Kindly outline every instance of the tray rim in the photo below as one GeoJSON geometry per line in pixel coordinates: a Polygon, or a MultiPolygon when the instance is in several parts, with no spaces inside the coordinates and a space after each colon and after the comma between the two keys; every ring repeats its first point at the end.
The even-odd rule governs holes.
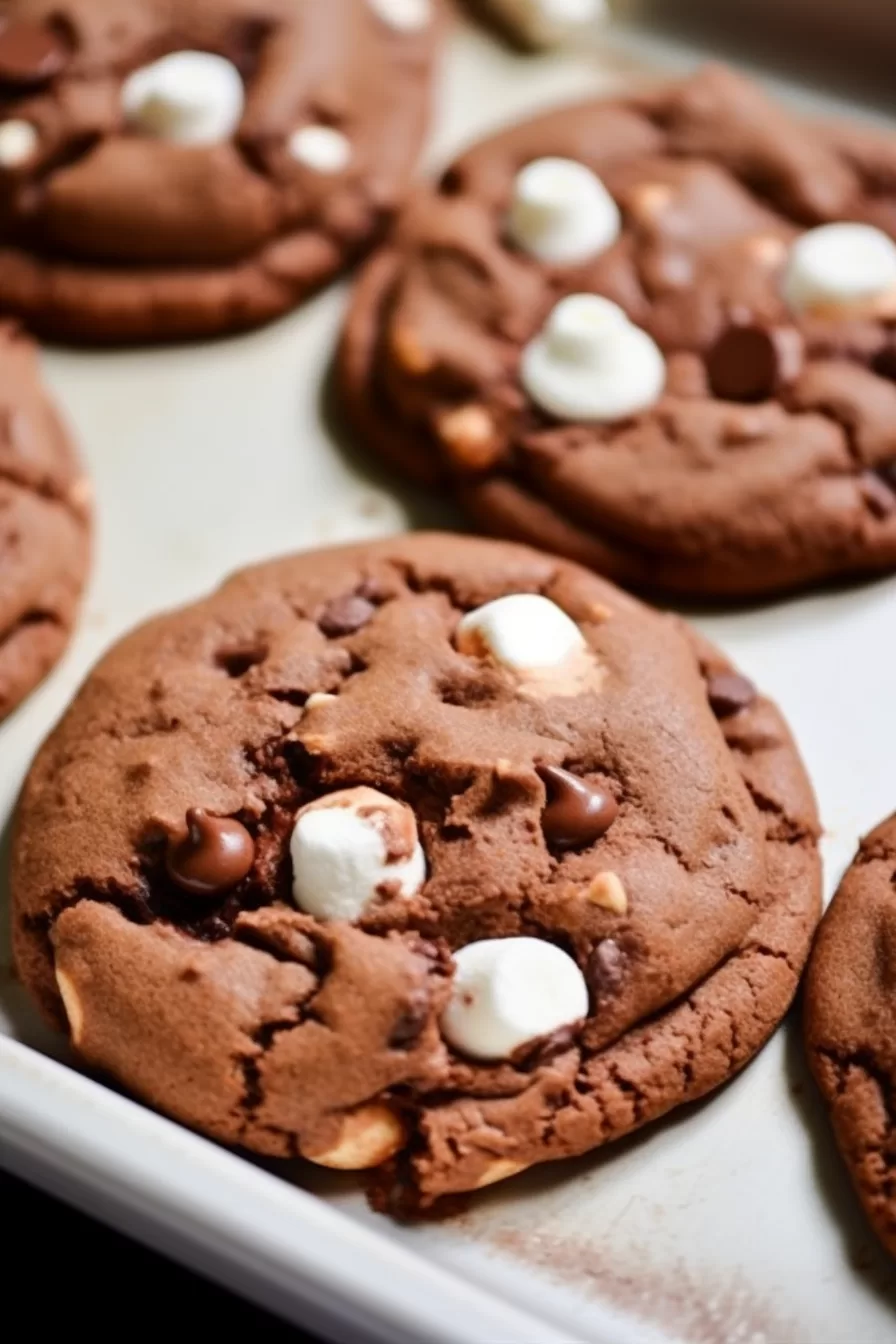
{"type": "Polygon", "coordinates": [[[509,1344],[583,1344],[579,1339],[354,1220],[309,1193],[16,1040],[0,1035],[0,1166],[304,1328],[333,1339],[371,1344],[483,1344],[487,1339],[509,1344]]]}

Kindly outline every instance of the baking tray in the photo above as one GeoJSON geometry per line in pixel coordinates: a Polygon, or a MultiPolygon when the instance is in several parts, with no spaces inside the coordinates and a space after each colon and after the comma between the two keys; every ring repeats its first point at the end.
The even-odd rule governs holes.
{"type": "MultiPolygon", "coordinates": [[[[712,1099],[590,1158],[542,1169],[476,1198],[467,1211],[443,1223],[403,1229],[368,1212],[354,1182],[301,1165],[260,1165],[197,1137],[73,1069],[62,1041],[41,1027],[9,972],[7,945],[0,946],[0,1162],[306,1327],[343,1339],[412,1344],[556,1344],[560,1340],[615,1344],[833,1344],[893,1341],[896,1274],[862,1225],[802,1060],[796,1023],[790,1020],[750,1068],[712,1099]]],[[[322,391],[346,295],[343,287],[330,290],[300,313],[252,335],[205,345],[134,352],[46,351],[46,371],[83,444],[97,486],[99,539],[96,569],[80,633],[61,669],[0,731],[0,817],[7,819],[31,755],[93,660],[120,632],[152,611],[196,597],[236,567],[283,551],[458,520],[416,495],[401,492],[338,437],[322,391]]],[[[780,702],[792,722],[821,797],[829,892],[863,832],[896,806],[896,716],[893,712],[896,578],[733,613],[700,613],[696,622],[780,702]]],[[[611,91],[634,77],[693,66],[697,53],[621,28],[591,52],[534,58],[517,57],[467,28],[456,32],[447,62],[433,161],[504,119],[589,91],[611,91]]],[[[833,102],[790,88],[806,104],[837,111],[833,102]]]]}

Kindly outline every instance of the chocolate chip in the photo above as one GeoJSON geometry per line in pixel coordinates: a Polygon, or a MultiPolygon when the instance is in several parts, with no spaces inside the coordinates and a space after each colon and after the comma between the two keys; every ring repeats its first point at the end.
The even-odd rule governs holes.
{"type": "Polygon", "coordinates": [[[418,1040],[426,1024],[429,1014],[430,1001],[427,987],[421,984],[411,991],[397,1018],[389,1038],[389,1047],[395,1049],[406,1049],[418,1040]]]}
{"type": "Polygon", "coordinates": [[[889,485],[896,491],[896,457],[892,460],[878,465],[876,469],[877,474],[889,485]]]}
{"type": "Polygon", "coordinates": [[[585,974],[595,1005],[605,1002],[616,994],[623,981],[627,964],[626,954],[614,939],[604,939],[596,945],[587,963],[585,974]]]}
{"type": "Polygon", "coordinates": [[[707,693],[711,707],[717,718],[727,718],[746,708],[755,701],[757,694],[755,686],[747,678],[735,673],[717,673],[709,676],[707,680],[707,693]]]}
{"type": "Polygon", "coordinates": [[[50,27],[22,20],[10,22],[0,29],[0,84],[29,86],[42,84],[60,73],[68,61],[69,51],[61,37],[50,27]]]}
{"type": "Polygon", "coordinates": [[[881,475],[873,471],[866,471],[860,479],[860,488],[863,499],[872,513],[879,519],[887,518],[896,508],[896,494],[893,489],[881,475]]]}
{"type": "Polygon", "coordinates": [[[767,400],[798,376],[803,363],[803,340],[800,332],[794,327],[764,327],[757,325],[732,325],[722,333],[707,355],[707,372],[713,394],[726,401],[753,402],[767,400]]]}
{"type": "Polygon", "coordinates": [[[354,633],[370,620],[376,609],[367,598],[359,594],[351,594],[333,600],[326,605],[318,619],[318,626],[327,637],[334,638],[354,633]]]}
{"type": "Polygon", "coordinates": [[[584,848],[606,833],[618,815],[618,805],[611,794],[559,767],[546,765],[537,767],[538,773],[547,787],[548,801],[542,816],[542,826],[548,843],[559,849],[584,848]]]}
{"type": "Polygon", "coordinates": [[[372,577],[367,577],[361,581],[356,590],[356,595],[367,599],[376,604],[382,602],[387,598],[388,594],[386,589],[381,581],[372,577]]]}
{"type": "Polygon", "coordinates": [[[231,818],[215,818],[199,808],[191,808],[186,815],[186,832],[169,838],[166,856],[166,866],[170,877],[178,886],[194,895],[207,896],[217,895],[237,885],[250,872],[256,855],[253,837],[241,823],[231,818]]]}

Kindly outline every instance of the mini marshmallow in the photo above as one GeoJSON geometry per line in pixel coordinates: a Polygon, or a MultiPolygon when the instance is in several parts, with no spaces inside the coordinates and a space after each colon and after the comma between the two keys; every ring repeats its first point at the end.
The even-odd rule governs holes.
{"type": "Polygon", "coordinates": [[[427,25],[431,17],[431,0],[368,0],[371,8],[382,21],[396,30],[409,32],[421,29],[427,25]]]}
{"type": "Polygon", "coordinates": [[[456,642],[460,652],[474,656],[489,655],[503,665],[518,671],[525,671],[559,666],[585,650],[586,643],[577,625],[553,602],[538,594],[512,594],[492,601],[466,614],[458,624],[456,642]]]}
{"type": "Polygon", "coordinates": [[[454,955],[455,973],[451,998],[440,1022],[445,1037],[458,1051],[474,1059],[493,1060],[509,1058],[519,1047],[587,1017],[590,998],[584,976],[574,960],[556,945],[531,937],[508,937],[477,941],[462,948],[454,955]]]}
{"type": "Polygon", "coordinates": [[[568,40],[580,30],[609,16],[606,0],[485,0],[492,11],[522,39],[533,46],[549,46],[568,40]]]}
{"type": "Polygon", "coordinates": [[[796,240],[790,251],[783,278],[783,293],[789,305],[795,310],[856,305],[871,302],[896,290],[896,244],[887,234],[872,226],[859,223],[833,223],[809,230],[796,240]]]}
{"type": "Polygon", "coordinates": [[[523,349],[519,372],[524,389],[536,404],[560,420],[597,423],[620,420],[644,410],[656,402],[663,391],[666,375],[665,360],[659,348],[646,332],[632,324],[622,309],[607,299],[591,294],[575,294],[561,300],[553,309],[542,332],[523,349]]]}
{"type": "Polygon", "coordinates": [[[379,896],[410,898],[418,892],[426,879],[426,860],[418,838],[416,819],[411,808],[373,789],[363,786],[332,793],[304,807],[297,814],[290,843],[293,872],[293,898],[298,908],[321,920],[357,920],[379,896]]]}
{"type": "Polygon", "coordinates": [[[297,129],[289,139],[288,148],[292,159],[321,174],[333,174],[343,172],[352,158],[351,144],[344,134],[334,128],[323,125],[310,125],[297,129]]]}
{"type": "Polygon", "coordinates": [[[39,145],[39,135],[37,130],[30,122],[20,119],[11,119],[0,123],[0,167],[7,168],[19,167],[29,161],[35,154],[39,145]]]}
{"type": "Polygon", "coordinates": [[[508,218],[508,231],[513,242],[524,251],[548,264],[575,264],[596,256],[611,246],[620,234],[621,220],[619,208],[599,178],[585,165],[574,160],[556,157],[547,157],[532,161],[517,174],[514,185],[514,194],[508,218]]]}
{"type": "Polygon", "coordinates": [[[242,117],[245,98],[242,80],[236,67],[222,56],[200,51],[179,51],[135,71],[124,82],[121,95],[125,118],[130,125],[151,136],[182,144],[209,144],[226,140],[232,136],[242,117]]]}

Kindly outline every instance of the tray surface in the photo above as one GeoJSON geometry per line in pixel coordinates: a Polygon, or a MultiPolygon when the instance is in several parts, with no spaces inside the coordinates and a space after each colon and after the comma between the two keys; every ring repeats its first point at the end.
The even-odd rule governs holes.
{"type": "MultiPolygon", "coordinates": [[[[896,1273],[863,1225],[802,1059],[796,1022],[789,1021],[751,1068],[711,1100],[591,1158],[534,1173],[480,1197],[468,1212],[442,1224],[403,1230],[368,1212],[353,1183],[303,1166],[263,1169],[186,1132],[64,1066],[65,1044],[42,1028],[10,974],[5,908],[0,914],[0,1161],[259,1299],[303,1325],[358,1339],[483,1344],[487,1341],[720,1344],[882,1342],[896,1334],[896,1273]]],[[[119,633],[152,611],[195,598],[241,564],[281,552],[425,525],[458,526],[458,519],[423,497],[403,492],[338,437],[321,392],[346,296],[341,285],[291,317],[253,335],[199,346],[130,352],[46,351],[46,373],[80,437],[98,489],[99,546],[93,585],[76,645],[51,680],[0,730],[0,826],[4,827],[32,753],[94,659],[119,633]]],[[[828,895],[863,833],[896,806],[896,723],[892,692],[896,633],[896,577],[733,613],[697,613],[696,623],[782,704],[801,744],[822,804],[828,895]]],[[[466,30],[457,32],[447,63],[433,162],[505,119],[588,92],[617,89],[628,78],[694,65],[695,53],[619,31],[596,51],[525,60],[466,30]]],[[[836,111],[836,102],[788,89],[808,105],[836,111]]]]}

